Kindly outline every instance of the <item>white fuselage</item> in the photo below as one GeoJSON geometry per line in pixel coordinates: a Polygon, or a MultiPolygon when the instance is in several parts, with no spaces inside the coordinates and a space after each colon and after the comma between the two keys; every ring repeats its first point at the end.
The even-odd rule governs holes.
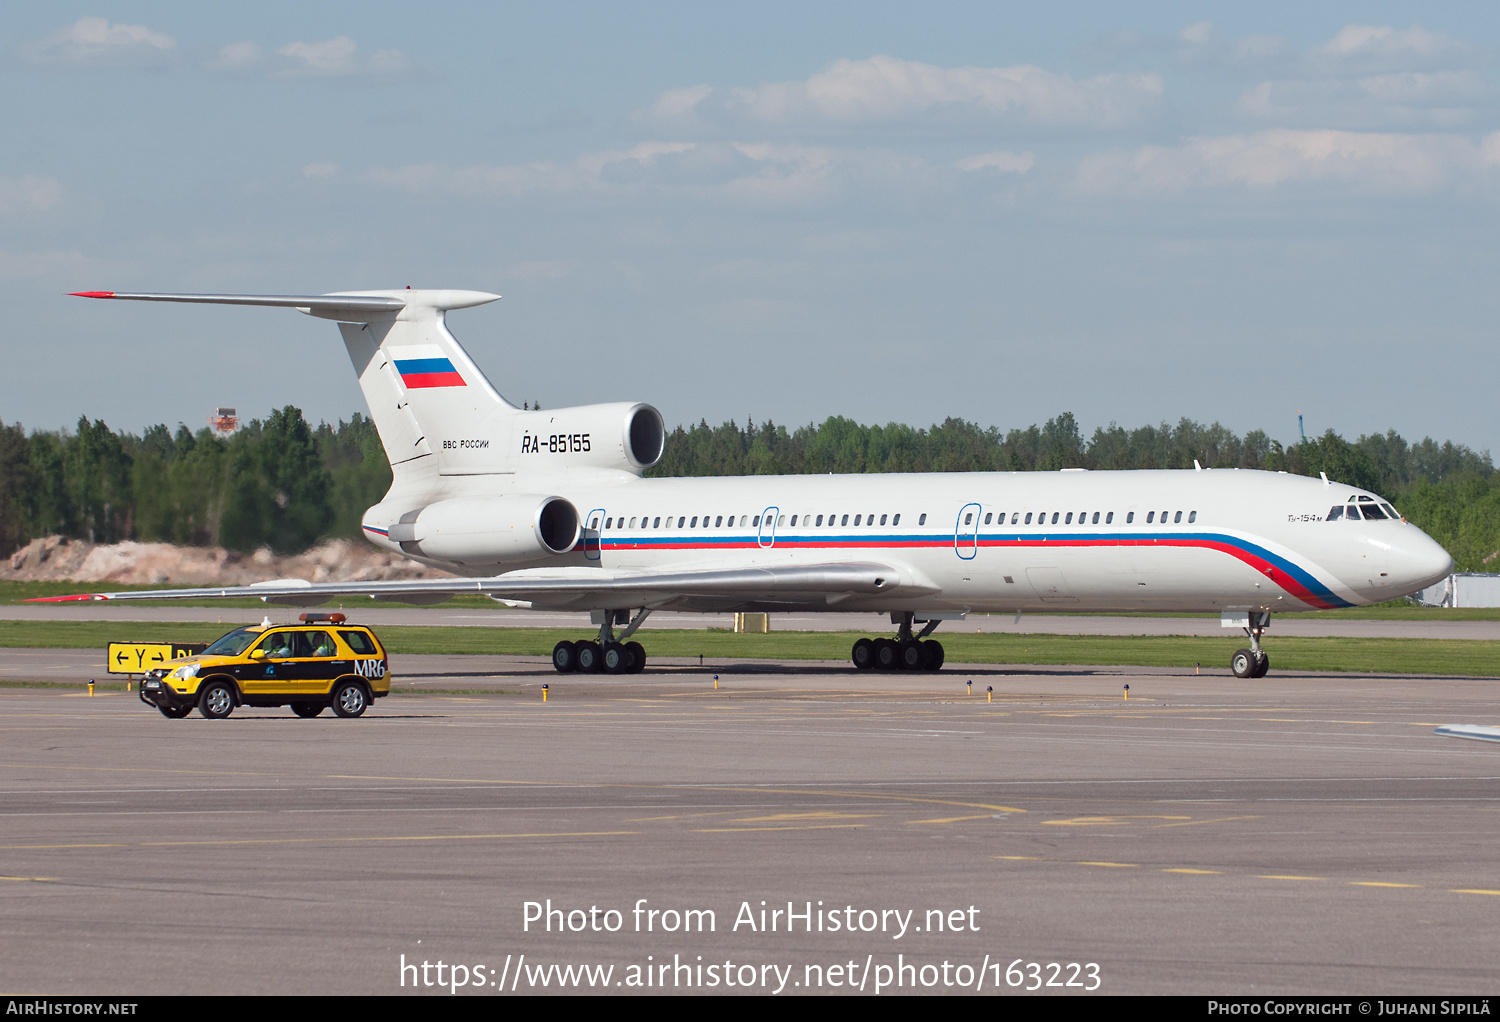
{"type": "MultiPolygon", "coordinates": [[[[450,477],[439,484],[467,497],[523,492],[562,496],[578,508],[586,531],[572,552],[501,565],[417,558],[463,575],[533,569],[617,572],[701,571],[726,568],[861,562],[889,565],[902,575],[894,593],[804,602],[697,597],[663,603],[661,609],[715,609],[932,611],[1147,610],[1198,611],[1257,609],[1285,612],[1369,604],[1410,594],[1444,576],[1452,566],[1450,556],[1423,532],[1403,520],[1330,520],[1330,508],[1380,501],[1355,487],[1287,474],[1237,470],[1165,471],[812,475],[647,479],[625,472],[580,472],[450,477]]],[[[406,504],[396,491],[366,516],[366,535],[379,546],[401,550],[381,534],[406,504]]]]}

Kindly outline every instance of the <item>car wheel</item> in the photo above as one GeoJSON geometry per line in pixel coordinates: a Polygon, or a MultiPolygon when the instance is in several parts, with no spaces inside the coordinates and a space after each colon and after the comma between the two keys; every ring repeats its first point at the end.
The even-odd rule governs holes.
{"type": "Polygon", "coordinates": [[[311,718],[316,717],[322,712],[324,708],[323,704],[317,703],[298,702],[291,704],[291,709],[298,717],[305,718],[311,718]]]}
{"type": "Polygon", "coordinates": [[[230,685],[224,682],[215,682],[208,685],[200,695],[198,707],[202,716],[209,719],[226,719],[234,709],[234,692],[230,685]]]}
{"type": "Polygon", "coordinates": [[[175,706],[163,706],[158,707],[161,713],[169,719],[181,719],[186,717],[192,710],[192,706],[173,707],[175,706]]]}
{"type": "Polygon", "coordinates": [[[347,718],[358,717],[364,713],[368,705],[368,699],[364,687],[355,682],[343,682],[333,692],[332,706],[336,715],[347,718]]]}

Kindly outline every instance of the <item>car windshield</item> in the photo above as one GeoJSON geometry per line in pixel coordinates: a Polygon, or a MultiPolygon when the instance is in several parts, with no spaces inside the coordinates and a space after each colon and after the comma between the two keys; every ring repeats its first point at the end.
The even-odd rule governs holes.
{"type": "Polygon", "coordinates": [[[243,653],[262,633],[263,629],[255,627],[245,627],[231,632],[217,640],[204,650],[203,655],[210,656],[237,656],[243,653]]]}

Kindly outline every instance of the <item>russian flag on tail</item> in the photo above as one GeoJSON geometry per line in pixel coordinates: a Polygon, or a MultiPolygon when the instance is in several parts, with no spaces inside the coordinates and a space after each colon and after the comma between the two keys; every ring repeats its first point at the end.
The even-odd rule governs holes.
{"type": "Polygon", "coordinates": [[[466,383],[451,361],[436,344],[393,348],[388,351],[405,388],[420,389],[454,387],[465,387],[466,383]]]}

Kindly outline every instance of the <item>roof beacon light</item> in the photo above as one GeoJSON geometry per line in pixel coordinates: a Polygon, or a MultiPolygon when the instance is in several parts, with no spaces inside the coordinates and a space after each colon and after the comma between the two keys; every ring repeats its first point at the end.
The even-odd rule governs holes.
{"type": "Polygon", "coordinates": [[[341,613],[304,613],[298,616],[303,623],[329,622],[335,624],[343,624],[347,619],[345,614],[341,613]]]}

